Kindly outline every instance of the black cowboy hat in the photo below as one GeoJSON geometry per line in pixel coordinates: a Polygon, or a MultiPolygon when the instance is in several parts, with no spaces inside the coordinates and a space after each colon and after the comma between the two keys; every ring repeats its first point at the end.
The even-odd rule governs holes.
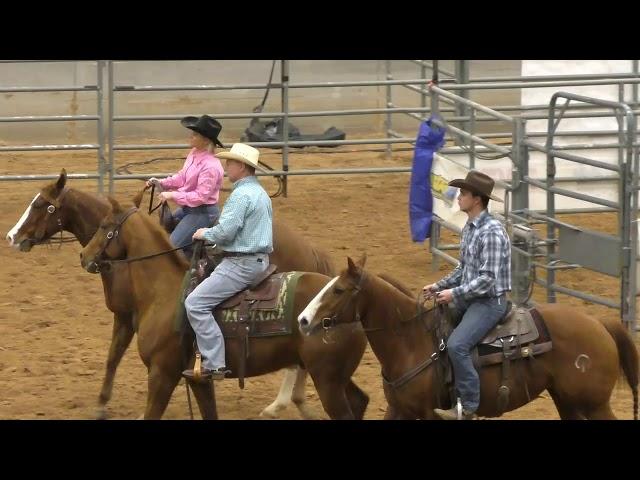
{"type": "Polygon", "coordinates": [[[486,174],[475,170],[470,170],[465,179],[454,179],[447,184],[454,187],[462,188],[480,195],[485,196],[496,201],[503,202],[503,200],[491,194],[495,184],[494,180],[486,174]]]}
{"type": "Polygon", "coordinates": [[[213,141],[218,147],[223,147],[223,144],[217,138],[222,128],[221,124],[218,121],[207,115],[202,115],[201,117],[191,116],[186,116],[181,120],[181,124],[185,127],[194,131],[213,141]]]}

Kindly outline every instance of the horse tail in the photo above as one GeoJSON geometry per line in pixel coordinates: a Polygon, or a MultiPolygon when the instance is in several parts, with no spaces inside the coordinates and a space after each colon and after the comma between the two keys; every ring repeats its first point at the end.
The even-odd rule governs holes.
{"type": "Polygon", "coordinates": [[[392,277],[386,273],[381,273],[377,276],[393,286],[412,299],[415,299],[415,295],[412,292],[408,287],[398,280],[392,277]]]}
{"type": "Polygon", "coordinates": [[[630,334],[620,322],[602,322],[604,326],[615,341],[619,355],[620,364],[633,395],[633,416],[634,420],[638,420],[638,393],[639,371],[639,358],[637,349],[630,334]]]}

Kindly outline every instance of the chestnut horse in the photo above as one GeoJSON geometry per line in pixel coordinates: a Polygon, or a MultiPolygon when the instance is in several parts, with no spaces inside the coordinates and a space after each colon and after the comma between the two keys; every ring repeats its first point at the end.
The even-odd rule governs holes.
{"type": "MultiPolygon", "coordinates": [[[[383,279],[364,270],[365,256],[356,264],[348,257],[348,267],[325,287],[298,318],[301,331],[308,335],[320,328],[330,329],[333,324],[345,324],[359,320],[364,328],[373,351],[381,364],[384,381],[384,392],[390,407],[385,418],[434,419],[433,408],[448,401],[436,380],[435,363],[438,357],[433,331],[437,323],[435,313],[446,309],[440,307],[424,310],[417,308],[417,300],[409,296],[406,288],[395,281],[383,279]],[[420,365],[427,365],[407,382],[394,382],[420,365]]],[[[515,360],[512,368],[521,370],[521,380],[514,385],[506,411],[517,409],[536,397],[545,389],[549,392],[562,419],[616,419],[610,407],[610,396],[622,369],[633,394],[633,418],[638,419],[638,352],[630,335],[620,322],[594,318],[566,305],[542,304],[535,307],[543,318],[553,343],[552,350],[530,359],[515,360]],[[585,370],[577,369],[576,360],[582,355],[588,355],[591,365],[585,370]]],[[[501,382],[501,364],[481,367],[481,401],[477,412],[479,416],[496,417],[502,414],[496,393],[501,382]]]]}
{"type": "MultiPolygon", "coordinates": [[[[10,245],[27,252],[35,245],[46,242],[59,232],[67,231],[75,235],[82,246],[86,246],[98,228],[101,220],[110,210],[109,202],[100,197],[68,186],[64,168],[58,179],[42,188],[27,208],[22,216],[6,237],[10,245]]],[[[126,264],[115,264],[111,270],[100,272],[103,284],[106,306],[115,316],[105,375],[98,402],[98,418],[106,418],[106,406],[111,397],[116,370],[133,337],[135,330],[132,318],[134,307],[129,269],[126,264]]],[[[280,221],[274,220],[274,251],[270,256],[270,262],[279,266],[281,271],[302,271],[317,272],[333,276],[333,264],[326,253],[313,247],[302,237],[294,232],[280,221]]],[[[307,373],[304,368],[287,368],[280,391],[275,401],[263,410],[261,415],[274,417],[293,400],[304,418],[312,417],[305,404],[305,393],[304,389],[307,373]]],[[[352,335],[365,337],[361,331],[354,331],[352,335]]],[[[140,193],[136,198],[138,205],[142,197],[140,193]]],[[[348,334],[345,338],[349,342],[348,334]]]]}
{"type": "MultiPolygon", "coordinates": [[[[113,209],[102,221],[98,230],[80,254],[82,266],[90,272],[96,272],[96,265],[124,263],[129,264],[140,355],[149,372],[149,386],[145,418],[159,418],[163,413],[184,367],[182,353],[184,349],[192,350],[191,341],[186,346],[174,326],[182,280],[189,265],[181,253],[174,251],[160,255],[154,255],[172,249],[169,237],[163,228],[148,215],[135,207],[125,210],[113,198],[109,198],[113,209]]],[[[304,365],[311,375],[325,410],[332,419],[362,419],[369,399],[351,379],[366,347],[366,339],[360,327],[355,325],[339,333],[333,343],[327,344],[319,338],[304,339],[296,327],[290,335],[250,338],[246,372],[247,377],[260,375],[296,365],[304,365]]],[[[305,273],[300,278],[295,292],[293,312],[296,317],[331,278],[317,273],[305,273]]],[[[203,418],[209,419],[218,418],[211,382],[204,384],[191,383],[203,418]]],[[[240,350],[239,339],[226,339],[226,364],[235,374],[240,350]]]]}

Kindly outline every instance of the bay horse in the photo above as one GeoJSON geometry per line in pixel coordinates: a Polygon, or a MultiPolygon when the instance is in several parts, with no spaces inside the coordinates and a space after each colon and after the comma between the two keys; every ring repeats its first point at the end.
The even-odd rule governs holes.
{"type": "MultiPolygon", "coordinates": [[[[145,418],[159,418],[164,411],[174,389],[181,377],[183,348],[193,349],[191,345],[183,345],[181,336],[174,326],[183,277],[189,266],[183,255],[174,250],[162,255],[154,255],[172,249],[168,233],[148,215],[134,207],[125,211],[115,199],[108,197],[113,209],[102,221],[92,240],[80,252],[82,266],[90,272],[105,260],[125,261],[130,258],[129,267],[138,335],[140,355],[149,372],[149,386],[145,418]],[[149,255],[155,256],[141,260],[134,260],[149,255]]],[[[305,339],[296,327],[291,334],[272,337],[249,337],[250,356],[246,362],[246,377],[256,376],[296,365],[304,365],[311,375],[325,410],[332,419],[362,419],[368,402],[368,397],[350,378],[357,367],[366,347],[366,338],[358,325],[338,333],[333,343],[327,344],[319,338],[305,339]],[[334,364],[329,359],[338,360],[334,364]]],[[[305,273],[300,276],[294,295],[293,311],[295,318],[326,284],[331,277],[317,273],[305,273]]],[[[212,383],[202,384],[191,382],[203,418],[214,419],[217,415],[212,383]]],[[[239,338],[226,339],[226,365],[235,375],[238,370],[237,360],[240,351],[239,338]]]]}
{"type": "MultiPolygon", "coordinates": [[[[399,282],[381,278],[364,270],[366,254],[357,263],[348,257],[347,268],[325,286],[298,318],[300,331],[309,336],[321,328],[330,329],[332,324],[344,324],[359,320],[364,328],[373,352],[381,363],[385,397],[390,405],[385,418],[406,419],[435,419],[433,409],[448,401],[437,381],[435,365],[439,357],[434,331],[440,306],[425,311],[418,308],[419,303],[399,282]],[[411,379],[402,384],[397,379],[411,379]],[[426,365],[422,370],[415,367],[426,365]]],[[[630,335],[620,322],[602,319],[598,320],[574,308],[559,304],[541,304],[535,306],[545,323],[553,343],[552,349],[531,359],[514,360],[512,369],[521,369],[521,381],[515,384],[505,410],[499,407],[497,393],[501,377],[500,364],[481,367],[481,399],[477,415],[484,417],[496,417],[525,405],[546,389],[551,395],[561,419],[616,419],[610,407],[610,396],[622,369],[633,394],[633,418],[638,419],[638,352],[630,335]],[[585,371],[578,368],[577,359],[587,354],[591,364],[585,371]]]]}
{"type": "MultiPolygon", "coordinates": [[[[111,207],[105,198],[67,186],[67,173],[63,168],[58,179],[42,188],[29,205],[17,223],[8,233],[6,237],[10,245],[24,252],[30,251],[33,246],[46,242],[59,232],[66,231],[72,233],[83,247],[87,245],[99,226],[101,220],[109,213],[111,207]]],[[[107,418],[106,406],[111,397],[116,370],[135,333],[133,318],[134,306],[129,268],[126,264],[114,264],[112,269],[100,272],[103,285],[106,306],[114,315],[112,337],[106,364],[106,371],[98,401],[97,418],[107,418]]],[[[327,253],[314,247],[304,238],[276,219],[274,223],[274,251],[270,256],[270,262],[279,266],[281,271],[301,271],[316,272],[334,276],[334,267],[327,253]]],[[[307,371],[300,367],[286,369],[280,391],[273,403],[264,409],[260,415],[273,418],[293,400],[303,418],[312,418],[311,413],[305,403],[305,386],[307,371]]],[[[352,335],[365,337],[361,331],[354,331],[352,335]]],[[[142,196],[141,191],[134,201],[140,203],[142,196]]]]}

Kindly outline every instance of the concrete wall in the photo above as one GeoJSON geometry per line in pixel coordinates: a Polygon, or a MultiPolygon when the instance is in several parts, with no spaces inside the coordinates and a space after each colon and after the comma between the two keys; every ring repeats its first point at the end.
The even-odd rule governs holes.
{"type": "MultiPolygon", "coordinates": [[[[115,81],[117,85],[242,84],[265,84],[271,68],[271,60],[226,61],[148,61],[114,62],[115,81]]],[[[265,90],[235,90],[231,91],[181,92],[120,92],[116,98],[116,114],[195,114],[238,113],[249,112],[261,102],[265,90]]],[[[63,86],[96,84],[96,62],[47,62],[19,64],[0,63],[0,86],[63,86]]],[[[50,93],[0,93],[0,116],[96,114],[96,94],[92,92],[54,92],[50,93]]],[[[290,111],[380,108],[386,104],[386,87],[290,89],[290,111]]],[[[290,62],[290,79],[292,83],[367,80],[385,80],[386,73],[384,60],[296,60],[290,62]]],[[[96,121],[55,123],[51,122],[0,124],[0,144],[79,143],[94,142],[96,138],[96,121]]],[[[321,132],[332,126],[345,130],[348,138],[379,136],[384,128],[384,115],[354,115],[337,117],[297,118],[292,121],[304,133],[321,132]]],[[[185,141],[185,130],[175,121],[156,121],[152,122],[121,122],[117,124],[116,137],[119,142],[147,140],[169,143],[185,141]]],[[[471,76],[515,75],[520,72],[520,61],[491,61],[471,60],[471,76]]],[[[516,92],[495,93],[484,91],[472,94],[473,99],[491,105],[519,102],[516,92]]],[[[248,124],[248,119],[224,120],[221,138],[225,141],[237,141],[248,124]]],[[[420,95],[397,85],[393,90],[393,102],[401,106],[420,106],[420,95]]],[[[408,61],[393,60],[392,65],[394,78],[419,78],[419,67],[408,61]]],[[[393,116],[393,129],[410,136],[416,135],[418,122],[405,115],[399,114],[393,116]]],[[[272,89],[264,111],[280,111],[280,90],[272,89]]],[[[442,68],[453,71],[453,61],[441,61],[442,68]]],[[[274,82],[280,79],[280,61],[274,73],[274,82]]]]}

